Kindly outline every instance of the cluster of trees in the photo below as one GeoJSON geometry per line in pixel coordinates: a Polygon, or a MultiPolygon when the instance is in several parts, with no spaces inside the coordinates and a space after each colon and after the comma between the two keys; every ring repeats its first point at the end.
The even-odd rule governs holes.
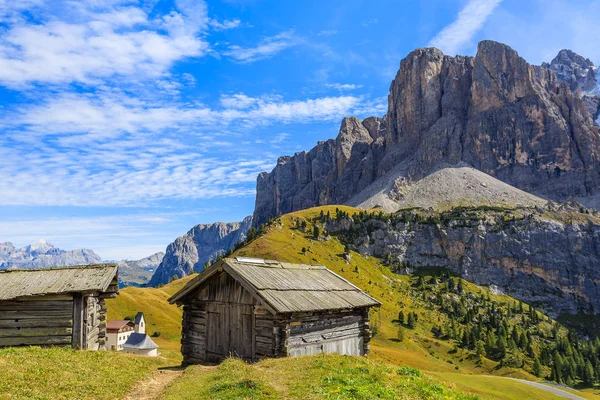
{"type": "Polygon", "coordinates": [[[432,331],[436,337],[445,340],[454,341],[458,346],[473,351],[477,356],[499,361],[503,366],[529,369],[534,375],[569,385],[579,382],[590,385],[600,382],[600,339],[582,340],[574,331],[569,330],[537,311],[531,306],[517,301],[505,303],[491,299],[489,294],[477,294],[466,290],[462,279],[451,277],[447,274],[427,279],[418,276],[414,285],[415,292],[429,301],[439,311],[447,315],[447,320],[434,326],[432,331]]]}
{"type": "Polygon", "coordinates": [[[401,325],[405,325],[409,328],[413,329],[417,326],[418,318],[418,314],[415,312],[409,312],[407,318],[405,318],[405,315],[403,311],[399,311],[397,322],[401,325]]]}

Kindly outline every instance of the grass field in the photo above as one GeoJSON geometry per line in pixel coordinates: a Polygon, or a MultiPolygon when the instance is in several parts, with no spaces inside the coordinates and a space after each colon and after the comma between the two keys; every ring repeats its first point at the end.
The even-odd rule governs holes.
{"type": "Polygon", "coordinates": [[[63,399],[117,399],[128,393],[137,382],[147,377],[160,366],[164,365],[165,361],[161,359],[135,356],[122,353],[101,351],[78,351],[61,348],[33,348],[0,349],[0,399],[46,399],[50,400],[63,399]]]}
{"type": "Polygon", "coordinates": [[[334,355],[318,355],[291,359],[266,359],[252,366],[235,359],[228,359],[215,369],[209,370],[201,366],[189,367],[183,376],[166,390],[163,395],[165,400],[181,400],[193,398],[222,399],[358,399],[473,399],[476,398],[440,383],[434,378],[424,376],[417,370],[363,358],[334,355]]]}

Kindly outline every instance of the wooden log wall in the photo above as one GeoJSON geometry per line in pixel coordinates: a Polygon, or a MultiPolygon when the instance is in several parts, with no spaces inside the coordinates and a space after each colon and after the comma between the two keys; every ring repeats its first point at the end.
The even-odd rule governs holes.
{"type": "Polygon", "coordinates": [[[204,304],[195,304],[184,305],[183,310],[181,349],[184,365],[203,363],[206,359],[206,320],[207,314],[204,308],[204,304]]]}
{"type": "Polygon", "coordinates": [[[85,296],[85,307],[83,311],[83,327],[82,331],[83,337],[83,348],[89,350],[97,350],[104,348],[106,335],[106,317],[107,307],[104,299],[96,296],[85,296]]]}
{"type": "Polygon", "coordinates": [[[285,325],[285,322],[277,318],[264,308],[257,305],[256,299],[237,282],[226,273],[222,273],[210,279],[193,293],[190,294],[183,308],[182,335],[181,350],[184,357],[184,364],[194,364],[209,361],[219,361],[234,352],[250,361],[266,357],[274,357],[282,354],[284,344],[276,338],[275,331],[285,325]]]}
{"type": "Polygon", "coordinates": [[[0,347],[37,345],[42,346],[52,345],[57,346],[72,346],[73,320],[73,297],[69,295],[55,295],[53,296],[43,296],[29,297],[7,301],[0,301],[0,347]]]}
{"type": "Polygon", "coordinates": [[[286,337],[285,346],[287,354],[294,356],[314,354],[324,352],[338,352],[343,354],[364,355],[368,353],[371,334],[368,323],[368,313],[361,309],[347,312],[326,314],[322,313],[311,313],[295,314],[291,316],[286,327],[284,335],[286,337]]]}

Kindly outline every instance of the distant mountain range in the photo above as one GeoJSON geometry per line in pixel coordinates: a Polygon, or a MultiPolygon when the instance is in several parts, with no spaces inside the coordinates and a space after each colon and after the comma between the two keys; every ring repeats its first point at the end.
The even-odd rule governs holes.
{"type": "Polygon", "coordinates": [[[118,262],[119,266],[119,274],[120,286],[146,286],[162,261],[166,253],[160,252],[138,260],[122,260],[118,262]]]}
{"type": "MultiPolygon", "coordinates": [[[[100,256],[92,250],[88,249],[62,250],[42,239],[25,247],[17,248],[10,242],[0,243],[0,269],[17,268],[36,268],[93,264],[98,264],[103,262],[100,256]]],[[[160,252],[139,260],[123,260],[116,262],[119,266],[119,278],[121,286],[142,286],[147,284],[164,257],[164,253],[160,252]]]]}
{"type": "Polygon", "coordinates": [[[87,264],[96,264],[102,262],[101,257],[93,251],[88,249],[64,250],[57,248],[43,240],[40,240],[32,244],[21,248],[16,248],[12,243],[8,242],[0,243],[0,269],[15,268],[33,268],[76,265],[87,264]]]}

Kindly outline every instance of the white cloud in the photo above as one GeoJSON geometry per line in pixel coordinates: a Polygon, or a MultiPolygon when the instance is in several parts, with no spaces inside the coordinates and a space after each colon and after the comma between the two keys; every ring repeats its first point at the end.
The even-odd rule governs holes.
{"type": "Polygon", "coordinates": [[[209,20],[209,25],[213,30],[218,31],[222,31],[236,28],[240,27],[241,23],[242,22],[238,19],[229,20],[225,20],[221,22],[214,19],[209,20]]]}
{"type": "Polygon", "coordinates": [[[226,108],[245,109],[255,104],[259,100],[241,93],[238,94],[228,95],[222,95],[220,101],[221,105],[226,108]]]}
{"type": "MultiPolygon", "coordinates": [[[[144,100],[113,92],[101,92],[95,95],[67,93],[43,99],[38,103],[4,114],[0,121],[0,127],[4,133],[0,141],[0,205],[144,206],[165,200],[247,196],[253,195],[256,174],[272,167],[273,157],[266,157],[261,149],[237,148],[235,152],[225,151],[215,156],[214,147],[231,148],[239,137],[238,130],[247,138],[255,127],[277,123],[307,123],[315,121],[336,121],[347,115],[372,111],[372,101],[358,97],[344,96],[288,101],[272,95],[247,99],[241,94],[221,98],[223,107],[213,108],[198,104],[144,100]]],[[[282,142],[286,137],[280,134],[271,145],[282,142]]]]}
{"type": "Polygon", "coordinates": [[[18,88],[31,83],[62,83],[77,82],[89,84],[96,83],[98,79],[120,76],[126,76],[135,80],[164,75],[175,62],[187,57],[197,57],[206,54],[209,45],[198,35],[207,27],[208,19],[204,2],[182,5],[186,2],[178,1],[180,12],[173,12],[158,19],[151,20],[146,12],[141,8],[130,6],[124,0],[107,6],[97,7],[86,7],[86,3],[71,3],[69,22],[53,17],[45,17],[40,24],[30,24],[21,19],[12,22],[9,28],[0,35],[0,83],[13,88],[18,88]],[[165,29],[168,33],[163,33],[160,29],[165,29]]]}
{"type": "Polygon", "coordinates": [[[325,37],[329,36],[333,36],[339,33],[338,32],[338,31],[334,29],[329,29],[331,30],[322,30],[316,34],[318,35],[316,36],[325,36],[325,37]]]}
{"type": "Polygon", "coordinates": [[[342,91],[347,90],[355,90],[363,87],[361,86],[363,85],[355,84],[345,84],[335,83],[331,83],[324,86],[342,91]]]}
{"type": "Polygon", "coordinates": [[[459,13],[457,19],[441,31],[429,42],[428,46],[440,48],[444,53],[451,55],[455,55],[467,45],[469,45],[475,34],[481,29],[485,22],[502,0],[469,0],[462,10],[459,13]]]}
{"type": "Polygon", "coordinates": [[[288,133],[283,132],[281,133],[280,133],[271,139],[270,142],[272,144],[279,144],[283,142],[288,138],[290,137],[290,134],[288,133]]]}
{"type": "Polygon", "coordinates": [[[274,36],[264,38],[254,47],[241,47],[237,45],[231,45],[223,54],[240,63],[249,63],[264,59],[270,58],[280,52],[297,44],[297,40],[294,36],[292,31],[287,31],[274,36]]]}

